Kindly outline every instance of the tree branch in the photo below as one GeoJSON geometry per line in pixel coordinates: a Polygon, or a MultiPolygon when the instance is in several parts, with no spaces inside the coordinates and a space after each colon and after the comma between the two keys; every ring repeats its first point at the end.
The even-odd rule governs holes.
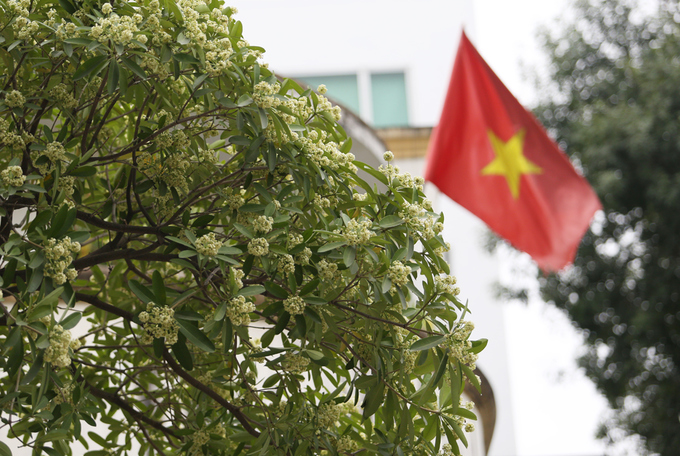
{"type": "Polygon", "coordinates": [[[123,224],[110,222],[105,221],[91,214],[81,211],[77,211],[77,218],[87,223],[106,230],[118,232],[144,234],[158,234],[159,232],[156,228],[123,224]]]}
{"type": "Polygon", "coordinates": [[[76,292],[75,295],[77,301],[85,302],[107,312],[118,316],[130,321],[134,320],[134,314],[125,310],[119,308],[99,299],[96,295],[90,295],[80,292],[76,292]]]}
{"type": "Polygon", "coordinates": [[[91,254],[73,261],[73,267],[77,270],[81,270],[95,265],[120,259],[167,262],[178,257],[177,255],[157,253],[152,253],[152,251],[160,246],[160,242],[157,242],[141,250],[130,249],[124,249],[107,252],[91,254]]]}
{"type": "Polygon", "coordinates": [[[85,380],[83,380],[87,387],[90,393],[97,397],[117,406],[128,413],[135,421],[145,423],[162,432],[168,436],[178,439],[180,438],[174,431],[164,426],[159,422],[145,415],[141,412],[135,409],[129,403],[119,396],[115,394],[107,392],[96,387],[85,380]]]}
{"type": "Polygon", "coordinates": [[[246,416],[240,409],[226,400],[216,392],[192,376],[181,367],[165,349],[163,353],[163,357],[171,369],[175,372],[188,383],[207,395],[229,411],[243,426],[246,431],[255,437],[259,437],[260,432],[253,428],[250,423],[251,419],[246,416]]]}

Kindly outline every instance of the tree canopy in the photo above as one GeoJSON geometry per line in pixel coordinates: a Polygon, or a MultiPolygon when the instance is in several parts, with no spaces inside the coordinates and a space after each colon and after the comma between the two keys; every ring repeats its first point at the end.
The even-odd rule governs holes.
{"type": "MultiPolygon", "coordinates": [[[[72,442],[80,441],[89,455],[132,454],[356,454],[454,454],[475,420],[471,403],[460,403],[465,381],[480,387],[472,369],[486,342],[469,339],[473,327],[443,256],[448,247],[441,236],[443,216],[435,213],[423,192],[423,180],[401,172],[389,162],[376,170],[356,160],[340,120],[341,113],[322,94],[276,76],[261,60],[263,49],[245,42],[234,8],[200,0],[158,1],[0,0],[0,285],[4,301],[0,307],[0,431],[37,454],[70,454],[72,442]],[[371,187],[358,173],[379,183],[371,187]]],[[[0,441],[0,454],[9,454],[9,447],[0,441]]]]}
{"type": "Polygon", "coordinates": [[[576,3],[577,19],[558,33],[546,34],[550,69],[550,94],[535,112],[575,161],[580,163],[604,204],[604,218],[597,220],[585,236],[573,267],[562,274],[550,276],[542,281],[543,296],[565,310],[576,326],[584,331],[587,347],[580,363],[614,410],[616,418],[605,423],[601,435],[615,440],[617,430],[641,436],[648,452],[664,455],[676,454],[680,444],[680,305],[680,128],[680,11],[676,2],[659,2],[657,12],[650,14],[631,1],[593,1],[576,3]]]}

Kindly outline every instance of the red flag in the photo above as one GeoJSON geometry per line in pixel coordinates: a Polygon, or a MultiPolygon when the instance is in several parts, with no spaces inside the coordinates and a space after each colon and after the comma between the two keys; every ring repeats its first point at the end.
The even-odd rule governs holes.
{"type": "Polygon", "coordinates": [[[484,61],[463,32],[460,42],[448,91],[439,125],[433,131],[429,146],[425,178],[437,186],[439,190],[480,218],[494,231],[518,249],[530,254],[543,271],[556,271],[572,262],[581,239],[594,213],[602,206],[588,182],[576,172],[566,156],[550,138],[534,116],[522,107],[484,61]]]}

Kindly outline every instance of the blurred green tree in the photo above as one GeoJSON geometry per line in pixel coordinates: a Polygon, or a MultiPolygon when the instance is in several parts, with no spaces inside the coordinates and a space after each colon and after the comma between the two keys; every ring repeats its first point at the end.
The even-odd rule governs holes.
{"type": "Polygon", "coordinates": [[[655,13],[644,12],[634,2],[589,0],[576,3],[577,17],[560,32],[544,32],[545,48],[550,59],[548,92],[535,113],[577,165],[581,165],[604,204],[604,218],[597,219],[583,241],[572,269],[540,280],[542,295],[568,314],[575,326],[585,331],[587,349],[579,362],[615,411],[614,418],[604,423],[601,437],[615,440],[616,430],[641,437],[648,452],[674,456],[680,447],[680,221],[680,14],[677,1],[660,2],[655,13]]]}

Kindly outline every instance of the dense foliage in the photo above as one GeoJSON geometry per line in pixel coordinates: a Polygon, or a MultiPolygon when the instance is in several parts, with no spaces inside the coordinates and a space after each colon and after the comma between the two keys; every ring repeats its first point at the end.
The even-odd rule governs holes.
{"type": "MultiPolygon", "coordinates": [[[[86,454],[352,454],[452,454],[472,426],[471,404],[459,401],[466,380],[480,386],[472,370],[485,341],[470,341],[472,327],[442,254],[449,248],[440,236],[442,221],[422,192],[422,180],[401,173],[389,163],[378,171],[356,161],[339,119],[340,111],[321,94],[276,77],[260,60],[263,50],[245,42],[233,8],[197,0],[124,2],[0,0],[0,287],[4,296],[0,321],[0,431],[37,454],[69,454],[76,439],[90,451],[86,454]],[[359,168],[378,183],[382,191],[358,177],[359,168]]],[[[0,455],[10,450],[0,441],[0,455]]]]}
{"type": "Polygon", "coordinates": [[[676,455],[680,444],[680,239],[680,28],[680,13],[676,2],[659,2],[659,10],[650,15],[629,1],[593,1],[577,3],[578,18],[561,32],[548,37],[547,48],[551,64],[552,101],[547,100],[535,111],[569,154],[583,165],[586,175],[597,191],[605,208],[605,217],[595,223],[584,239],[573,268],[562,274],[548,277],[541,286],[544,297],[566,311],[577,327],[585,330],[587,349],[580,362],[615,411],[615,418],[607,423],[602,432],[611,439],[622,428],[626,433],[639,435],[650,452],[666,455],[676,455]]]}

